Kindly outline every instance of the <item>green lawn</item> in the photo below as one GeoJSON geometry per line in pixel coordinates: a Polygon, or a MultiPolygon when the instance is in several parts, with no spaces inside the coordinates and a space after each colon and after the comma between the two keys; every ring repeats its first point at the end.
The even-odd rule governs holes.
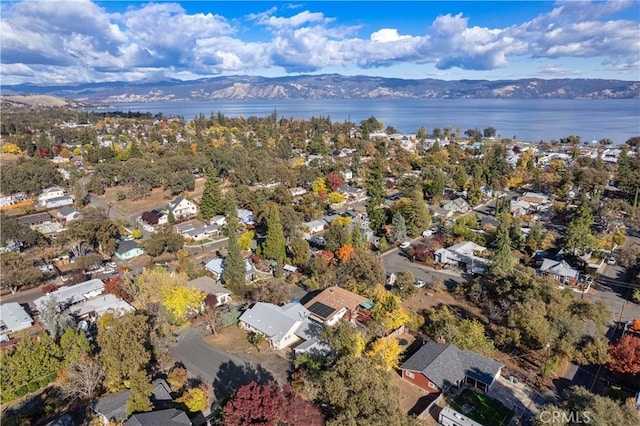
{"type": "Polygon", "coordinates": [[[448,404],[454,409],[460,413],[465,415],[477,422],[487,426],[500,426],[507,425],[514,413],[498,401],[483,394],[473,391],[470,389],[465,389],[452,401],[448,404]]]}

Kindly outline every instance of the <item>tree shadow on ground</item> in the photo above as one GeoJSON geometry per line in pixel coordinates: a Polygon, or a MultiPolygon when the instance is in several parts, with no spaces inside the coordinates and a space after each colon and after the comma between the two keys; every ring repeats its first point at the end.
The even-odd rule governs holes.
{"type": "Polygon", "coordinates": [[[242,365],[238,365],[230,360],[221,365],[213,383],[213,393],[217,401],[221,403],[228,398],[242,386],[255,381],[259,384],[265,384],[271,381],[275,380],[272,374],[262,367],[262,365],[254,366],[248,363],[242,365]]]}

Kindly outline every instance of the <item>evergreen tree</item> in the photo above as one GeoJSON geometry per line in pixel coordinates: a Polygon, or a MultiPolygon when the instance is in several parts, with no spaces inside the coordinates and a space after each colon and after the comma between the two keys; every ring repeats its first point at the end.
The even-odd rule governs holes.
{"type": "Polygon", "coordinates": [[[129,416],[134,413],[147,412],[152,411],[153,407],[151,400],[151,396],[153,391],[153,387],[147,374],[142,369],[132,374],[130,381],[130,394],[126,403],[127,415],[129,416]]]}
{"type": "Polygon", "coordinates": [[[577,255],[584,254],[597,246],[597,241],[591,230],[591,226],[593,223],[593,216],[590,208],[585,198],[583,199],[576,214],[567,227],[565,236],[564,247],[569,251],[577,255]]]}
{"type": "Polygon", "coordinates": [[[363,236],[361,230],[360,225],[361,224],[356,222],[354,225],[351,235],[351,239],[353,247],[356,249],[364,249],[366,244],[363,236]]]}
{"type": "Polygon", "coordinates": [[[213,216],[225,213],[225,205],[220,186],[220,180],[218,176],[217,171],[214,167],[210,167],[207,171],[207,179],[204,188],[200,208],[200,214],[203,220],[210,220],[213,216]]]}
{"type": "Polygon", "coordinates": [[[507,211],[499,214],[498,219],[499,223],[496,232],[496,247],[489,270],[490,274],[499,278],[505,277],[512,273],[515,267],[515,259],[512,252],[512,245],[509,232],[510,224],[510,215],[507,211]]]}
{"type": "Polygon", "coordinates": [[[406,228],[409,235],[418,235],[430,226],[431,222],[431,214],[424,200],[423,195],[421,190],[414,190],[410,196],[410,202],[405,211],[406,228]]]}
{"type": "Polygon", "coordinates": [[[386,221],[386,212],[379,206],[384,202],[383,167],[383,162],[380,157],[376,157],[369,172],[366,186],[368,198],[366,208],[371,228],[377,233],[379,234],[386,221]]]}
{"type": "Polygon", "coordinates": [[[132,142],[129,151],[129,158],[142,158],[143,154],[137,142],[132,142]]]}
{"type": "Polygon", "coordinates": [[[237,240],[236,232],[239,225],[235,214],[227,217],[228,244],[227,245],[227,255],[225,259],[225,266],[222,275],[223,283],[236,294],[243,294],[245,290],[245,266],[237,240]]]}
{"type": "Polygon", "coordinates": [[[283,263],[286,257],[286,241],[284,236],[282,224],[277,206],[275,204],[270,207],[267,222],[267,233],[266,238],[262,246],[262,253],[265,258],[275,260],[280,263],[283,263]]]}
{"type": "Polygon", "coordinates": [[[407,232],[405,220],[403,216],[400,212],[396,212],[393,217],[392,220],[393,231],[391,236],[394,242],[405,241],[407,232]]]}

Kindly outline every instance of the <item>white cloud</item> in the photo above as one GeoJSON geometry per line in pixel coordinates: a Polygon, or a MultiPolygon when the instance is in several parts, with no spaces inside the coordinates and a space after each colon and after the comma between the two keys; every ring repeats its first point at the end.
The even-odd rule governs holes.
{"type": "Polygon", "coordinates": [[[410,36],[402,36],[399,34],[397,29],[385,28],[372,33],[370,37],[371,41],[378,43],[383,43],[396,41],[404,39],[410,38],[410,36]]]}

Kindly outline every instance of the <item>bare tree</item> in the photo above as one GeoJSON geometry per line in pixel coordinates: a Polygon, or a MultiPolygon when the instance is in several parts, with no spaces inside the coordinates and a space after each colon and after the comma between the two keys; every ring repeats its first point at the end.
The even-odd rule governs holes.
{"type": "Polygon", "coordinates": [[[205,305],[204,311],[202,313],[202,317],[212,334],[217,335],[217,329],[219,313],[217,306],[217,299],[215,295],[209,294],[205,299],[204,305],[205,305]]]}
{"type": "Polygon", "coordinates": [[[88,356],[84,356],[75,361],[67,370],[66,380],[61,385],[60,390],[62,395],[66,398],[88,400],[92,399],[101,386],[104,379],[105,368],[98,359],[88,356]]]}
{"type": "Polygon", "coordinates": [[[69,315],[61,310],[55,297],[51,296],[45,300],[45,304],[40,309],[38,319],[42,324],[52,338],[56,340],[64,333],[66,329],[74,324],[73,318],[69,315]]]}

